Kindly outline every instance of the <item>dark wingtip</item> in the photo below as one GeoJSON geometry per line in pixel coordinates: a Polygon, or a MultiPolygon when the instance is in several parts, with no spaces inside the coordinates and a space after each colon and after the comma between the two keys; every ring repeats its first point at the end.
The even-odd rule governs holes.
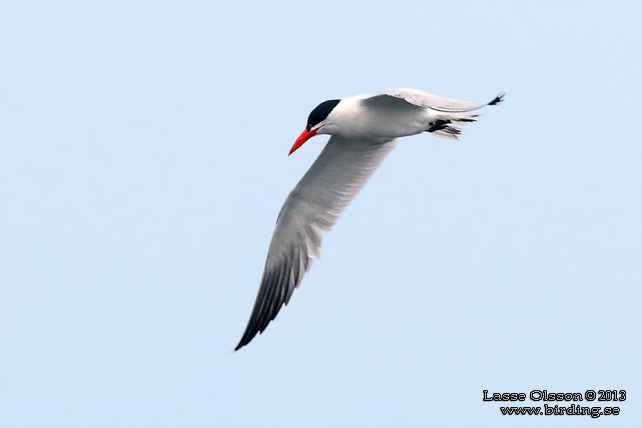
{"type": "Polygon", "coordinates": [[[498,104],[504,100],[505,94],[506,93],[502,92],[490,102],[486,105],[492,106],[498,104]]]}
{"type": "Polygon", "coordinates": [[[235,352],[239,350],[243,347],[249,343],[249,341],[247,341],[241,340],[238,344],[234,349],[234,353],[235,352]]]}
{"type": "Polygon", "coordinates": [[[245,346],[252,341],[252,339],[256,336],[256,332],[253,334],[249,335],[247,330],[237,345],[234,350],[235,352],[245,346]]]}

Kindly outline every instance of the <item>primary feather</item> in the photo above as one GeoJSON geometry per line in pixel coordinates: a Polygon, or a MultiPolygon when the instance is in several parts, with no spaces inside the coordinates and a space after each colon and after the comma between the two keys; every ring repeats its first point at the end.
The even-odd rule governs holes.
{"type": "Polygon", "coordinates": [[[323,232],[329,231],[349,204],[363,187],[386,156],[395,147],[395,141],[377,142],[354,140],[333,136],[317,159],[289,195],[277,219],[276,226],[269,249],[261,283],[254,307],[244,335],[235,349],[237,350],[251,341],[256,334],[262,332],[276,316],[283,305],[288,303],[293,292],[311,266],[314,257],[319,257],[322,244],[323,232]]]}

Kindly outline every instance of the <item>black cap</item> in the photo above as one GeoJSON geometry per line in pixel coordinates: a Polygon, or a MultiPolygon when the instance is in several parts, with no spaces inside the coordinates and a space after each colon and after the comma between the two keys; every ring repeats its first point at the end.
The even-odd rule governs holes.
{"type": "Polygon", "coordinates": [[[331,100],[325,101],[317,106],[310,114],[308,120],[306,127],[306,130],[309,131],[315,126],[327,118],[330,113],[336,106],[341,100],[336,98],[335,100],[331,100]]]}

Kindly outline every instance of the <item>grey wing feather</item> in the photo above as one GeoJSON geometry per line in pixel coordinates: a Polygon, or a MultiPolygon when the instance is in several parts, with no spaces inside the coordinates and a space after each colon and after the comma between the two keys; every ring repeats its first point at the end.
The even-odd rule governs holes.
{"type": "Polygon", "coordinates": [[[247,326],[243,336],[235,350],[239,349],[251,341],[255,335],[264,331],[267,326],[277,315],[283,305],[288,303],[295,288],[299,286],[305,273],[309,270],[314,257],[319,257],[322,244],[323,232],[330,230],[345,209],[363,187],[386,156],[395,147],[396,141],[365,141],[349,139],[333,136],[317,159],[288,196],[279,214],[269,250],[258,294],[247,326]]]}
{"type": "Polygon", "coordinates": [[[495,105],[503,100],[504,94],[500,93],[497,97],[488,103],[484,104],[479,104],[442,97],[418,90],[412,89],[390,89],[383,92],[380,96],[386,95],[402,99],[411,104],[445,113],[461,113],[476,110],[487,105],[495,105]]]}

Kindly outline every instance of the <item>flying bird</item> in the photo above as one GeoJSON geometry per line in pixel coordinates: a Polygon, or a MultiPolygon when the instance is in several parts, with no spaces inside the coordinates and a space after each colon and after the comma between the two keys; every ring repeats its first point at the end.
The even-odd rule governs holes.
{"type": "Polygon", "coordinates": [[[415,89],[391,89],[377,95],[368,94],[326,101],[320,104],[310,113],[305,129],[296,140],[288,154],[293,153],[313,136],[327,134],[331,136],[323,151],[286,199],[277,219],[258,293],[247,327],[235,351],[246,345],[258,334],[262,333],[279,312],[283,305],[287,305],[295,288],[299,286],[305,273],[309,270],[314,257],[319,258],[323,234],[331,229],[342,213],[396,144],[398,138],[427,132],[442,138],[459,139],[462,129],[456,126],[474,122],[477,115],[471,113],[485,106],[499,104],[504,98],[503,92],[486,104],[479,104],[440,97],[415,89]]]}

